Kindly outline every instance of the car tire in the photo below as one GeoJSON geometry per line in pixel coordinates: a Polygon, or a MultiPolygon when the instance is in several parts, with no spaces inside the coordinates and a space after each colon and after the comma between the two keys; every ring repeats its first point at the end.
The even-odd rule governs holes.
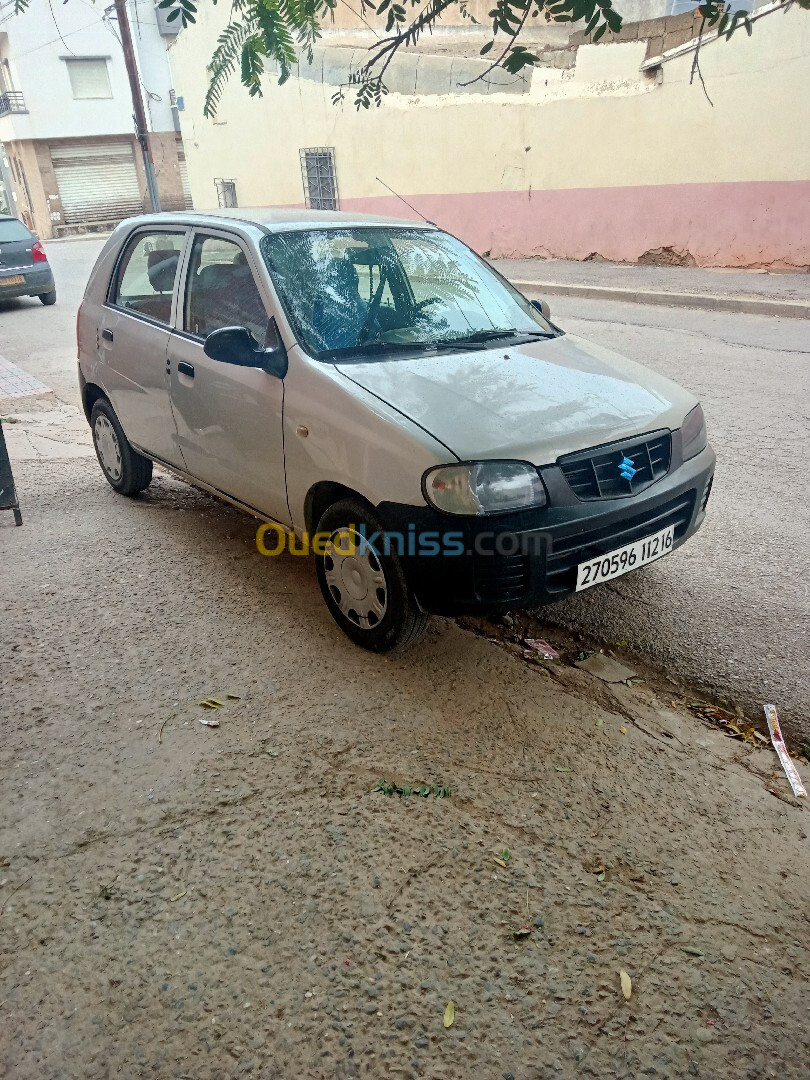
{"type": "Polygon", "coordinates": [[[51,306],[55,304],[57,298],[55,289],[39,295],[42,304],[46,306],[51,306]]]}
{"type": "Polygon", "coordinates": [[[128,442],[110,402],[102,397],[93,405],[90,422],[94,446],[99,463],[106,478],[115,491],[123,495],[132,496],[143,490],[150,484],[152,477],[152,461],[138,453],[128,442]]]}
{"type": "Polygon", "coordinates": [[[414,594],[407,582],[401,562],[395,551],[385,554],[381,542],[370,546],[357,541],[357,530],[364,524],[367,536],[384,532],[384,526],[371,507],[358,499],[347,499],[334,504],[325,511],[318,524],[318,533],[329,535],[328,547],[325,553],[315,553],[318,581],[327,606],[338,625],[353,642],[371,651],[380,653],[404,649],[420,638],[429,624],[430,616],[419,608],[414,594]]]}

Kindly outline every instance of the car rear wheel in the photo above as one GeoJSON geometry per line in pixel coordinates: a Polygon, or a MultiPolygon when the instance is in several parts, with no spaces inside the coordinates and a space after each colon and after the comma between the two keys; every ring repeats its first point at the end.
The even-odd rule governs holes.
{"type": "Polygon", "coordinates": [[[345,634],[358,645],[375,652],[386,652],[407,647],[421,637],[428,625],[431,616],[421,610],[406,580],[400,560],[394,550],[386,554],[382,539],[384,526],[371,508],[357,499],[345,499],[326,510],[318,524],[318,533],[328,537],[321,554],[316,552],[317,575],[323,596],[332,615],[345,634]],[[376,532],[380,537],[369,544],[365,537],[372,538],[376,532]]]}
{"type": "Polygon", "coordinates": [[[40,294],[39,298],[40,298],[42,304],[46,306],[53,306],[56,302],[56,291],[55,289],[48,292],[40,294]]]}
{"type": "Polygon", "coordinates": [[[91,429],[96,454],[105,476],[112,487],[121,494],[129,496],[144,490],[152,480],[152,462],[140,454],[129,444],[111,405],[108,400],[101,398],[94,404],[91,414],[91,429]]]}

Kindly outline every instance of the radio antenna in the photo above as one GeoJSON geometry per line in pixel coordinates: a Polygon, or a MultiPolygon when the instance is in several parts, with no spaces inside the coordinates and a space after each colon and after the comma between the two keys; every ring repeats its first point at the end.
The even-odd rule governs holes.
{"type": "Polygon", "coordinates": [[[391,187],[377,176],[375,179],[383,186],[398,198],[402,202],[417,214],[426,223],[436,227],[435,223],[426,218],[421,212],[397,192],[391,187]]]}

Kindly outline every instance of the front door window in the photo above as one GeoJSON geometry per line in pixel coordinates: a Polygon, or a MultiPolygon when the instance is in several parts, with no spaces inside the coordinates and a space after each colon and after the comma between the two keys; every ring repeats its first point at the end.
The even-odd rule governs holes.
{"type": "Polygon", "coordinates": [[[237,243],[219,237],[197,235],[193,245],[187,279],[184,319],[184,330],[203,339],[214,330],[224,327],[247,327],[261,346],[266,344],[269,318],[245,254],[237,243]]]}

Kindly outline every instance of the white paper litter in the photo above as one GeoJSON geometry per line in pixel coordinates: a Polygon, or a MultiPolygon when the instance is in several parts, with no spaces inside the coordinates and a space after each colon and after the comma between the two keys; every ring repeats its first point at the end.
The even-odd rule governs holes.
{"type": "Polygon", "coordinates": [[[792,789],[795,797],[800,798],[807,798],[807,791],[803,785],[795,766],[788,752],[781,732],[776,707],[772,704],[765,704],[764,708],[773,746],[776,751],[792,789]]]}

